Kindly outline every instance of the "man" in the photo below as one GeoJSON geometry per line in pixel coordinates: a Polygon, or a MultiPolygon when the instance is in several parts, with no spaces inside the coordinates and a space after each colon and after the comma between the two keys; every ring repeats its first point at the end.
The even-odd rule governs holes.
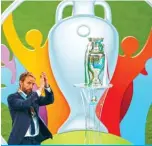
{"type": "Polygon", "coordinates": [[[18,92],[15,93],[8,96],[8,105],[10,113],[12,120],[12,130],[9,137],[8,144],[14,145],[15,144],[19,144],[28,145],[26,144],[32,145],[30,144],[38,145],[44,140],[49,138],[53,138],[51,133],[46,126],[39,116],[38,112],[39,110],[39,106],[47,105],[52,103],[54,102],[54,98],[53,93],[48,83],[47,77],[45,73],[42,73],[40,79],[40,86],[36,92],[32,92],[32,89],[35,83],[35,77],[30,72],[26,72],[22,74],[21,73],[19,80],[19,88],[18,92]],[[45,96],[41,96],[41,94],[44,89],[45,93],[45,96]]]}

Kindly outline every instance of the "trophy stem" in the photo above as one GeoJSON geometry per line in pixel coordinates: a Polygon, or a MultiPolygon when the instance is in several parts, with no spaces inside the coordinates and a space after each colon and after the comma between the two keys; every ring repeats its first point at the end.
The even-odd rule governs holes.
{"type": "Polygon", "coordinates": [[[94,77],[92,81],[92,84],[97,85],[101,84],[102,86],[102,82],[99,78],[100,70],[96,69],[94,72],[94,77]]]}

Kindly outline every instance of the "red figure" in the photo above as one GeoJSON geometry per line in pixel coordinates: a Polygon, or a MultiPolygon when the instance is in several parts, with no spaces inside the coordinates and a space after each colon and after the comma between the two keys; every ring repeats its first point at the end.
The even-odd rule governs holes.
{"type": "Polygon", "coordinates": [[[96,111],[97,115],[103,123],[108,129],[110,134],[111,133],[120,136],[120,123],[122,119],[126,113],[130,104],[132,97],[133,85],[132,83],[136,76],[140,73],[146,74],[146,71],[144,70],[145,64],[148,59],[152,57],[152,31],[151,29],[149,37],[143,48],[136,56],[132,57],[133,54],[137,51],[139,46],[138,41],[136,38],[131,36],[127,37],[122,41],[121,46],[123,50],[125,55],[121,56],[119,55],[117,64],[115,72],[113,77],[111,81],[111,84],[113,84],[113,87],[109,89],[107,95],[103,101],[102,97],[98,104],[96,111]],[[101,105],[104,100],[104,104],[102,110],[102,114],[100,118],[99,114],[99,110],[101,110],[101,105]]]}

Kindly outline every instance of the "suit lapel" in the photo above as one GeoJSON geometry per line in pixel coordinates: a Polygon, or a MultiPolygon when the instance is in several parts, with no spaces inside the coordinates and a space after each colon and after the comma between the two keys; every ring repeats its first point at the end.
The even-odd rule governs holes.
{"type": "MultiPolygon", "coordinates": [[[[38,112],[39,106],[37,103],[34,103],[32,106],[34,109],[37,115],[38,115],[38,114],[39,110],[38,112]]],[[[21,92],[17,92],[19,96],[20,97],[25,100],[28,98],[29,97],[27,97],[21,92]]]]}

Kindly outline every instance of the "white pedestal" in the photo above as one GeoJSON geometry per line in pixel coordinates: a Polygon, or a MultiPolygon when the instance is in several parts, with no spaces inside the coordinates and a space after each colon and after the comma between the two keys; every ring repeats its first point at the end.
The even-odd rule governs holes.
{"type": "MultiPolygon", "coordinates": [[[[89,86],[83,83],[79,84],[75,84],[74,86],[81,89],[80,90],[80,91],[83,103],[83,107],[85,115],[85,130],[86,128],[85,137],[85,144],[89,144],[89,140],[92,140],[92,138],[94,139],[94,143],[96,143],[100,144],[101,141],[101,136],[99,136],[100,131],[101,132],[103,132],[108,133],[108,129],[105,126],[98,118],[96,114],[96,108],[99,101],[101,97],[104,98],[103,101],[104,103],[104,100],[106,97],[108,91],[111,86],[112,88],[112,85],[110,84],[106,86],[99,85],[89,86]],[[91,131],[89,130],[96,131],[93,135],[90,135],[88,131],[91,131]],[[98,131],[99,133],[97,133],[98,131]],[[99,137],[100,139],[98,139],[99,137]]],[[[101,110],[99,112],[99,116],[101,116],[102,112],[103,103],[101,106],[101,110]]]]}

